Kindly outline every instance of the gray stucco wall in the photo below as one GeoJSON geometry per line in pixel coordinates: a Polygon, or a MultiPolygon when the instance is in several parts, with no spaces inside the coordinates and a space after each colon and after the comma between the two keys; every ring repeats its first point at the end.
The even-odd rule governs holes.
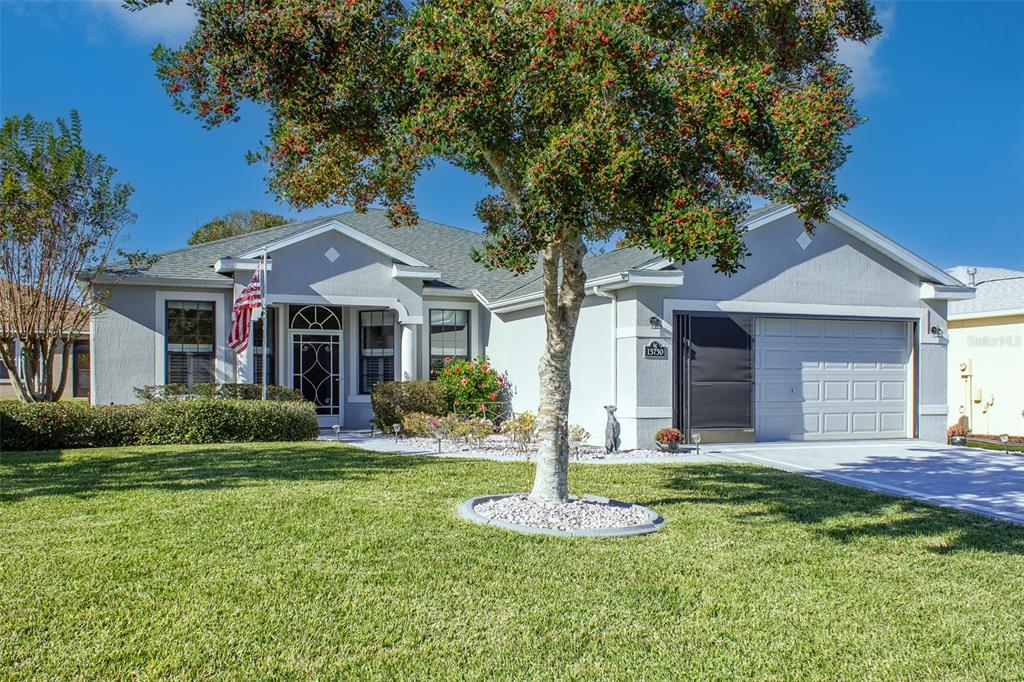
{"type": "MultiPolygon", "coordinates": [[[[747,243],[752,255],[744,261],[745,268],[731,278],[715,272],[707,261],[684,265],[684,285],[670,289],[654,288],[630,289],[620,293],[624,309],[632,313],[637,333],[630,358],[626,358],[636,382],[636,434],[641,445],[652,442],[656,430],[672,424],[673,357],[667,368],[656,362],[642,359],[642,347],[655,336],[671,348],[672,310],[687,311],[687,303],[665,306],[666,300],[737,301],[752,304],[826,306],[831,311],[818,313],[830,317],[854,316],[871,317],[862,311],[851,311],[849,307],[875,308],[878,318],[891,314],[906,320],[921,314],[926,322],[919,331],[919,371],[918,402],[923,406],[944,404],[946,387],[946,347],[944,341],[927,333],[931,324],[945,328],[945,303],[928,306],[920,299],[920,277],[830,223],[818,226],[806,251],[796,241],[804,229],[800,220],[791,216],[748,233],[747,243]],[[648,321],[653,315],[662,318],[663,330],[649,331],[648,321]]],[[[946,415],[922,413],[918,415],[920,436],[927,440],[944,440],[946,415]]],[[[619,371],[621,376],[630,376],[630,368],[619,371]]],[[[788,314],[781,308],[776,314],[788,314]]]]}
{"type": "MultiPolygon", "coordinates": [[[[321,297],[334,300],[339,306],[349,300],[374,298],[393,298],[405,306],[410,316],[422,316],[422,282],[415,280],[400,280],[392,277],[392,259],[336,232],[328,232],[270,253],[272,267],[268,281],[268,292],[271,297],[321,297]],[[332,248],[339,256],[332,262],[326,255],[332,248]]],[[[244,286],[251,276],[251,272],[240,272],[236,274],[236,284],[244,286]]]]}
{"type": "MultiPolygon", "coordinates": [[[[186,298],[195,295],[216,297],[215,306],[221,312],[222,328],[219,332],[226,338],[230,315],[229,290],[135,286],[123,285],[108,288],[104,295],[104,308],[93,317],[92,361],[94,382],[92,400],[96,404],[137,402],[133,388],[164,382],[159,368],[162,364],[162,338],[156,330],[164,323],[158,317],[158,296],[173,298],[177,295],[186,298]]],[[[234,359],[231,353],[220,353],[217,358],[217,371],[221,378],[234,377],[234,359]]]]}

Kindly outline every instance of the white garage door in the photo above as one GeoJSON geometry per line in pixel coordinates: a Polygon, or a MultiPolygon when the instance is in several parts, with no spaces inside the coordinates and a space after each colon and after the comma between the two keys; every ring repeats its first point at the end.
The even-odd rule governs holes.
{"type": "Polygon", "coordinates": [[[906,437],[909,415],[908,365],[910,358],[909,323],[896,321],[862,321],[768,318],[757,318],[755,325],[755,402],[756,436],[758,440],[814,440],[906,437]]]}

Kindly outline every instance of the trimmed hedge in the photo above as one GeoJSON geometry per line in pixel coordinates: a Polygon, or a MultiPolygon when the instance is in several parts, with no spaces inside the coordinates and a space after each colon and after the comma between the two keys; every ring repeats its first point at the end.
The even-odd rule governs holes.
{"type": "Polygon", "coordinates": [[[40,403],[0,402],[0,450],[12,451],[143,445],[198,444],[225,442],[296,441],[313,439],[320,433],[314,406],[309,402],[279,401],[258,401],[196,398],[191,400],[163,401],[133,405],[105,405],[95,406],[74,402],[40,403]]]}
{"type": "Polygon", "coordinates": [[[371,397],[371,401],[376,424],[385,431],[390,431],[392,424],[401,424],[405,415],[416,412],[439,416],[447,413],[447,403],[445,387],[438,382],[424,381],[406,381],[402,382],[380,382],[374,386],[371,397]]]}
{"type": "MultiPolygon", "coordinates": [[[[135,396],[144,402],[205,398],[245,400],[262,400],[262,384],[233,384],[197,384],[191,388],[181,384],[151,385],[134,388],[135,396]]],[[[295,389],[274,385],[267,385],[267,400],[276,401],[303,401],[302,393],[295,389]]]]}

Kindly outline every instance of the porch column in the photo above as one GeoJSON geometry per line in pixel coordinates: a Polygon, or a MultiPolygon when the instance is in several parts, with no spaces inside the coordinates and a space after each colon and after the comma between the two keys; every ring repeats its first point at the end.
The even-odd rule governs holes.
{"type": "Polygon", "coordinates": [[[401,362],[400,371],[401,381],[410,381],[416,379],[416,349],[417,329],[418,325],[406,324],[401,324],[401,362]]]}

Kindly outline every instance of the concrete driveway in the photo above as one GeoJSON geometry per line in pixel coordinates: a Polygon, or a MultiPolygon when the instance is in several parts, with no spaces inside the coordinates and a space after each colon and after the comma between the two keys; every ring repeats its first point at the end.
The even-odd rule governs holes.
{"type": "Polygon", "coordinates": [[[701,451],[728,459],[756,463],[885,493],[913,498],[1024,525],[1024,455],[1007,454],[971,448],[948,446],[911,440],[820,443],[774,443],[707,445],[701,451]]]}

